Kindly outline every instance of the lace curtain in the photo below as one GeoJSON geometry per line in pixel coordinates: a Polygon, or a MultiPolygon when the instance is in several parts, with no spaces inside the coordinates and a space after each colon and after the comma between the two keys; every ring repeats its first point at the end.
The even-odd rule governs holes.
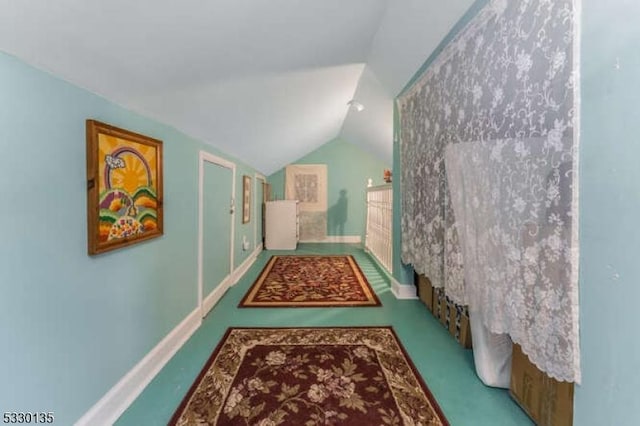
{"type": "Polygon", "coordinates": [[[560,380],[580,382],[578,326],[577,154],[574,55],[574,7],[571,0],[494,0],[489,3],[445,48],[412,88],[399,98],[402,211],[402,261],[430,278],[435,287],[445,287],[445,293],[458,304],[472,304],[481,311],[483,324],[493,333],[507,333],[542,371],[560,380]]]}
{"type": "Polygon", "coordinates": [[[327,164],[295,164],[286,166],[285,173],[285,198],[289,200],[298,200],[299,234],[300,241],[321,241],[327,238],[327,164]]]}

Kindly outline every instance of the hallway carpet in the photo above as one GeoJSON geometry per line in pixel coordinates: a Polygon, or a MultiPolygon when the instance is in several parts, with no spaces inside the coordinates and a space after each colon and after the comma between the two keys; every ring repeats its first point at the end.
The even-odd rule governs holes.
{"type": "Polygon", "coordinates": [[[228,327],[243,327],[392,326],[402,344],[431,391],[452,426],[516,426],[534,424],[509,396],[507,390],[485,387],[475,373],[471,350],[464,350],[428,311],[420,300],[397,300],[390,290],[389,278],[383,274],[366,253],[357,246],[345,244],[300,244],[297,251],[264,251],[241,280],[229,290],[203,321],[201,326],[159,373],[116,423],[120,426],[166,425],[215,348],[223,337],[228,327]],[[382,307],[374,309],[346,308],[299,308],[241,309],[236,306],[258,276],[272,255],[280,254],[352,254],[382,303],[382,307]]]}
{"type": "Polygon", "coordinates": [[[449,425],[426,386],[414,368],[390,327],[316,327],[312,328],[230,328],[171,420],[170,425],[188,426],[205,425],[281,425],[296,426],[347,425],[389,425],[412,424],[443,426],[449,425]]]}
{"type": "Polygon", "coordinates": [[[344,255],[318,256],[288,255],[290,256],[272,256],[267,265],[240,304],[240,307],[316,307],[379,306],[380,302],[353,257],[344,255]]]}

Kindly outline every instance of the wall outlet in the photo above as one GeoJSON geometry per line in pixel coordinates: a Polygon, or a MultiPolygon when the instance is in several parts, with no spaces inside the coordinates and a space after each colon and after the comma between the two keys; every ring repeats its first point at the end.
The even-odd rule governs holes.
{"type": "Polygon", "coordinates": [[[242,245],[244,251],[246,251],[250,249],[250,243],[246,237],[247,236],[243,236],[243,240],[242,245]]]}

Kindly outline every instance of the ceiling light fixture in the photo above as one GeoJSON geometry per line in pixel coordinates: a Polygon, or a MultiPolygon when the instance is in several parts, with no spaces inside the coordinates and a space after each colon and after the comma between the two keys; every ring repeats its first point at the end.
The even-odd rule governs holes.
{"type": "Polygon", "coordinates": [[[351,107],[353,107],[356,111],[360,112],[364,110],[364,105],[357,101],[353,99],[346,103],[351,107]]]}

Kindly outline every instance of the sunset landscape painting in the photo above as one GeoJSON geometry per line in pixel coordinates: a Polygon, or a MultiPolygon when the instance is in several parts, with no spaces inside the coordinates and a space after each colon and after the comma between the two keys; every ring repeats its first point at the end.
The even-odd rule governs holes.
{"type": "Polygon", "coordinates": [[[99,122],[87,120],[87,159],[89,222],[89,254],[95,254],[162,235],[162,142],[99,122]]]}

